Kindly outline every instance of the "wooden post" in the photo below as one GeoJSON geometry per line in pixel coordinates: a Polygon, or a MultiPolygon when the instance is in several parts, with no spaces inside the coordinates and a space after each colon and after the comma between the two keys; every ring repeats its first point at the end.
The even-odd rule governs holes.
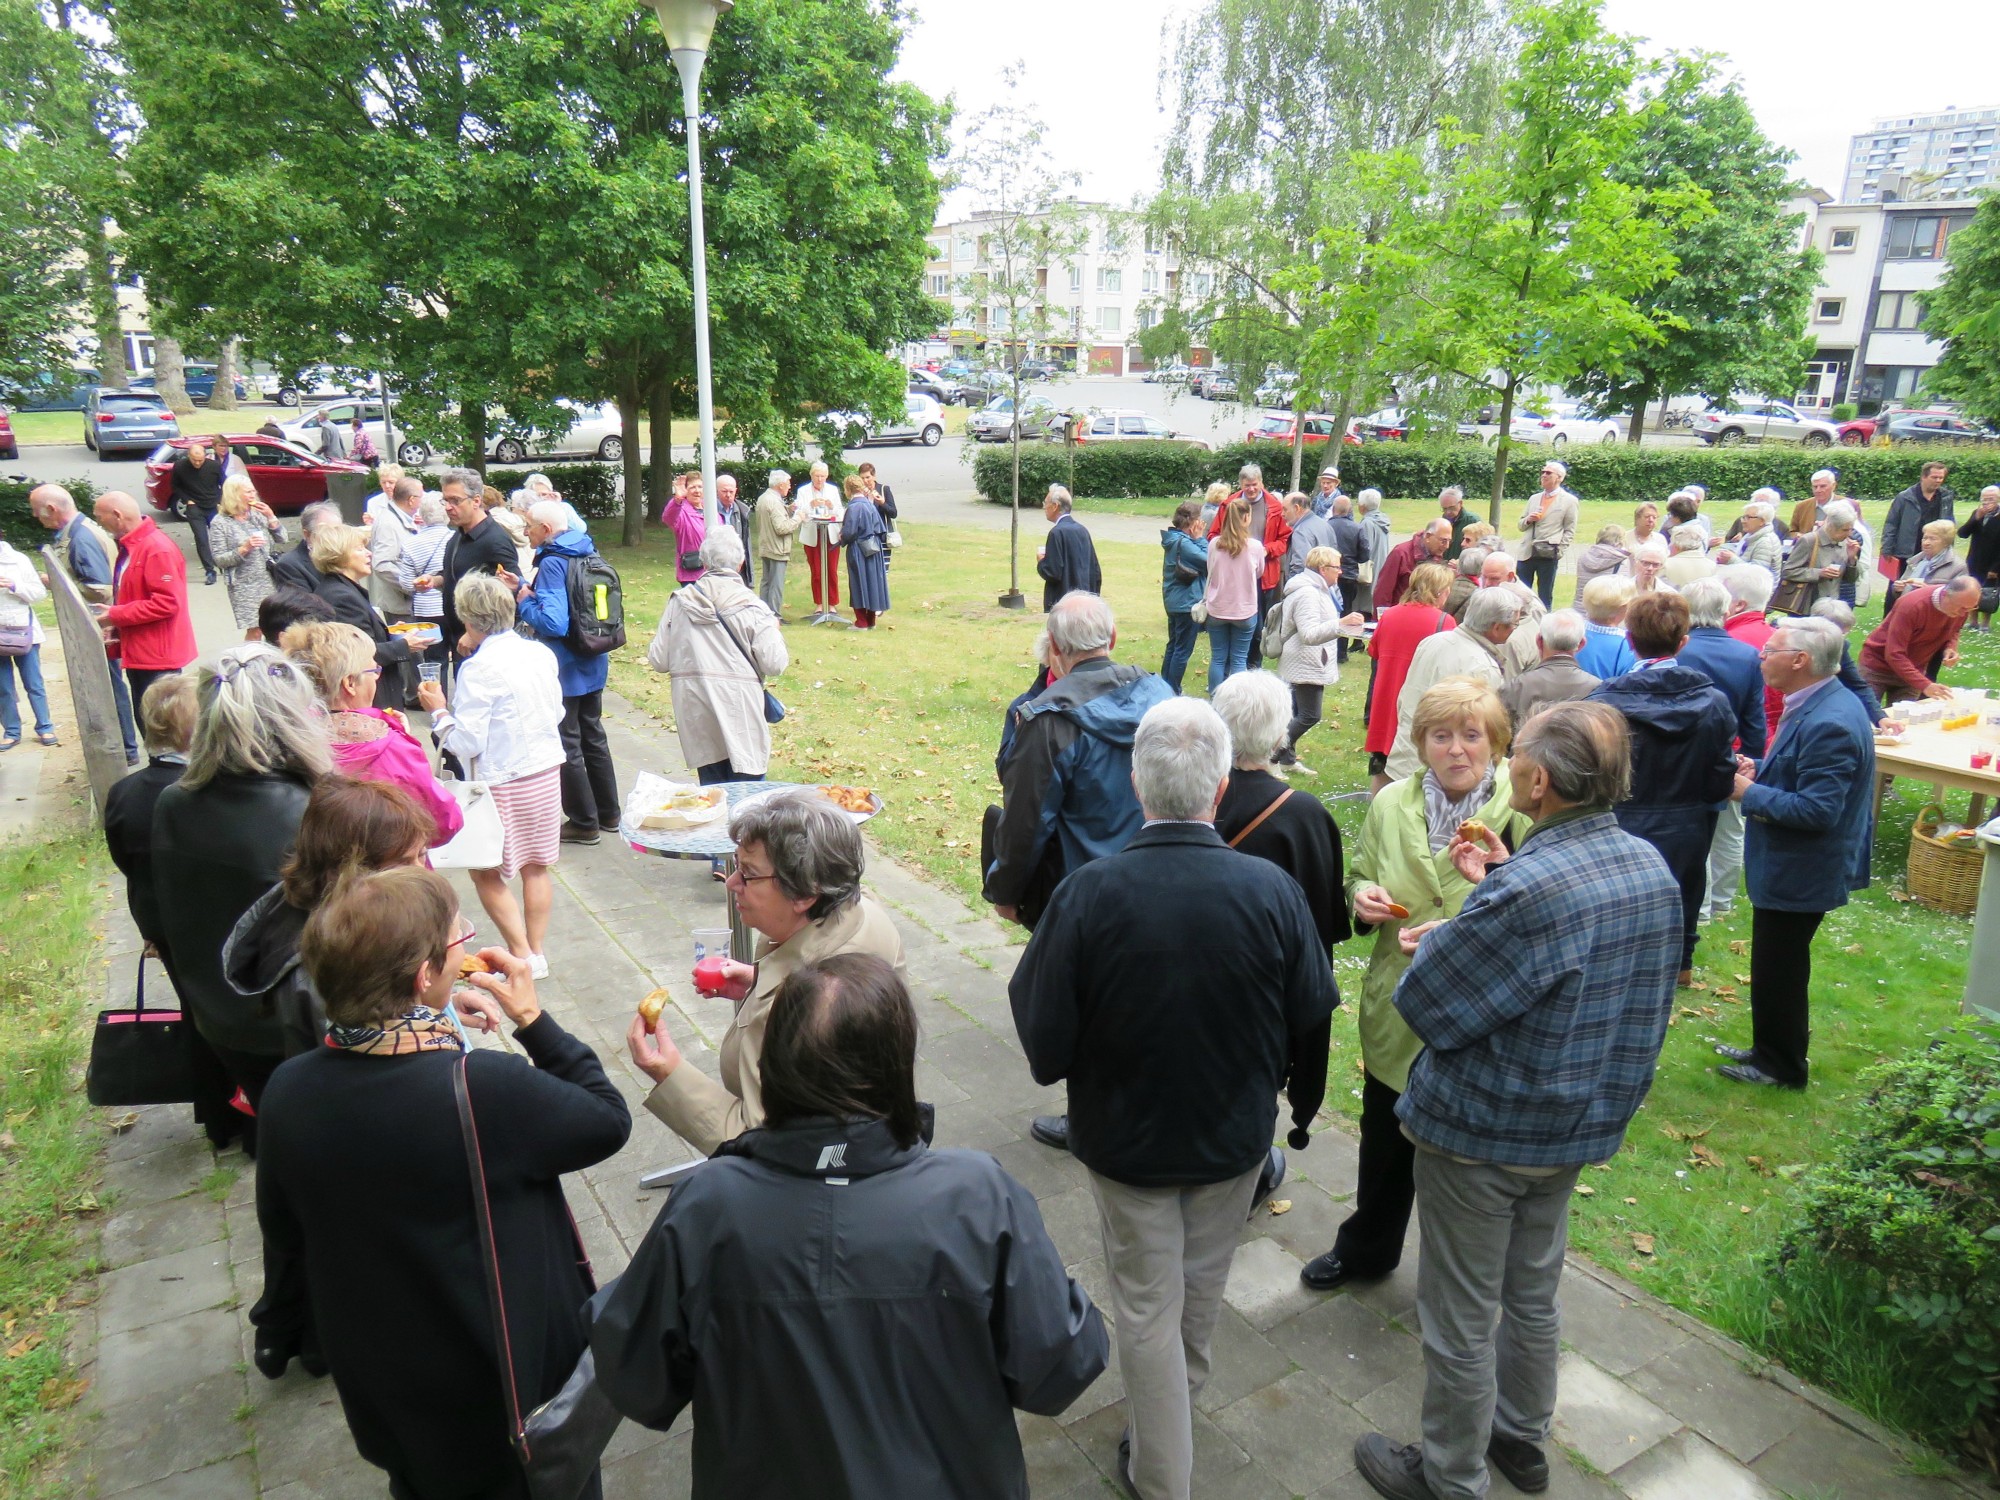
{"type": "MultiPolygon", "coordinates": [[[[101,825],[108,789],[128,773],[123,736],[101,630],[64,563],[60,550],[52,545],[42,549],[62,643],[73,708],[92,795],[93,819],[101,825]]],[[[132,706],[136,721],[139,705],[132,706]]]]}

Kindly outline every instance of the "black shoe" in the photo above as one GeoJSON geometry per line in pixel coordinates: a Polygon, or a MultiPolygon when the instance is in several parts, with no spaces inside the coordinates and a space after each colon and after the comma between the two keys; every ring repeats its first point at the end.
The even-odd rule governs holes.
{"type": "Polygon", "coordinates": [[[1068,1117],[1064,1115],[1038,1116],[1031,1121],[1030,1134],[1033,1139],[1054,1149],[1065,1151],[1069,1150],[1068,1117]]]}
{"type": "Polygon", "coordinates": [[[601,840],[601,830],[594,826],[585,825],[566,820],[562,825],[559,832],[559,842],[589,846],[599,844],[601,840]]]}
{"type": "Polygon", "coordinates": [[[1487,1455],[1489,1461],[1520,1493],[1537,1494],[1546,1490],[1550,1482],[1550,1471],[1545,1453],[1538,1445],[1523,1439],[1511,1438],[1495,1432],[1490,1437],[1487,1455]]]}
{"type": "Polygon", "coordinates": [[[206,571],[205,581],[205,585],[212,586],[218,582],[218,574],[213,568],[206,571]]]}
{"type": "Polygon", "coordinates": [[[1356,1441],[1353,1456],[1360,1474],[1380,1494],[1390,1500],[1438,1500],[1423,1473],[1421,1445],[1396,1446],[1381,1433],[1371,1433],[1356,1441]]]}
{"type": "Polygon", "coordinates": [[[1336,1251],[1329,1251],[1315,1258],[1302,1267],[1300,1277],[1302,1284],[1313,1291],[1332,1292],[1351,1282],[1368,1282],[1383,1279],[1389,1272],[1364,1275],[1355,1271],[1342,1260],[1336,1251]]]}
{"type": "Polygon", "coordinates": [[[1248,1217],[1254,1217],[1285,1179],[1287,1170],[1286,1157],[1281,1147],[1273,1146],[1269,1151],[1266,1161],[1261,1170],[1248,1217]]]}
{"type": "Polygon", "coordinates": [[[1120,1440],[1117,1452],[1117,1478],[1124,1492],[1134,1500],[1143,1500],[1131,1473],[1131,1444],[1129,1427],[1120,1440]]]}
{"type": "Polygon", "coordinates": [[[267,1343],[261,1333],[253,1349],[253,1362],[260,1373],[267,1379],[275,1381],[283,1377],[292,1359],[299,1354],[299,1345],[296,1339],[275,1340],[267,1343]]]}
{"type": "Polygon", "coordinates": [[[1715,1044],[1714,1049],[1715,1054],[1727,1058],[1736,1063],[1748,1063],[1754,1060],[1754,1049],[1733,1047],[1723,1044],[1715,1044]]]}
{"type": "Polygon", "coordinates": [[[1775,1087],[1803,1091],[1805,1084],[1788,1084],[1766,1073],[1755,1065],[1748,1062],[1716,1068],[1718,1075],[1733,1081],[1749,1085],[1775,1087]]]}

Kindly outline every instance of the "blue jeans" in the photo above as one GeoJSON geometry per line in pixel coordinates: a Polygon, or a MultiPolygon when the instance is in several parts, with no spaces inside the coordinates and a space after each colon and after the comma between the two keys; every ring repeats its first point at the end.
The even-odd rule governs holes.
{"type": "Polygon", "coordinates": [[[17,668],[28,695],[38,734],[52,735],[55,729],[49,716],[48,703],[39,660],[39,646],[33,646],[22,657],[0,656],[0,727],[6,739],[18,739],[23,731],[13,677],[17,668]]]}
{"type": "Polygon", "coordinates": [[[1176,693],[1180,693],[1185,671],[1195,646],[1199,632],[1191,613],[1184,611],[1167,613],[1168,636],[1165,654],[1160,674],[1176,693]]]}
{"type": "Polygon", "coordinates": [[[1256,616],[1240,621],[1218,620],[1211,616],[1207,626],[1211,649],[1208,685],[1211,697],[1218,686],[1230,676],[1246,669],[1249,648],[1257,627],[1256,616]]]}
{"type": "Polygon", "coordinates": [[[120,663],[114,660],[107,662],[128,765],[137,765],[139,756],[138,734],[128,685],[120,663]]]}

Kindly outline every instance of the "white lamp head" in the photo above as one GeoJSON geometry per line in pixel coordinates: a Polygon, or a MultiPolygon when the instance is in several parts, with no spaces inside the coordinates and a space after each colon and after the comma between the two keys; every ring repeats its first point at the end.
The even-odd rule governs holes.
{"type": "Polygon", "coordinates": [[[733,7],[734,0],[645,0],[646,4],[656,12],[670,51],[706,55],[715,25],[721,15],[733,7]]]}

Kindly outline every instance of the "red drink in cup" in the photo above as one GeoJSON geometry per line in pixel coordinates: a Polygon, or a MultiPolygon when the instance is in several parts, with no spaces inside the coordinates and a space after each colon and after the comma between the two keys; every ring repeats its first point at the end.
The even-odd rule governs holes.
{"type": "Polygon", "coordinates": [[[1970,761],[1971,769],[1982,770],[1990,770],[1993,764],[1994,752],[1990,748],[1974,750],[1971,754],[1970,761]]]}
{"type": "Polygon", "coordinates": [[[694,984],[699,993],[708,996],[724,995],[728,984],[725,973],[726,956],[719,954],[703,956],[694,966],[694,984]]]}

